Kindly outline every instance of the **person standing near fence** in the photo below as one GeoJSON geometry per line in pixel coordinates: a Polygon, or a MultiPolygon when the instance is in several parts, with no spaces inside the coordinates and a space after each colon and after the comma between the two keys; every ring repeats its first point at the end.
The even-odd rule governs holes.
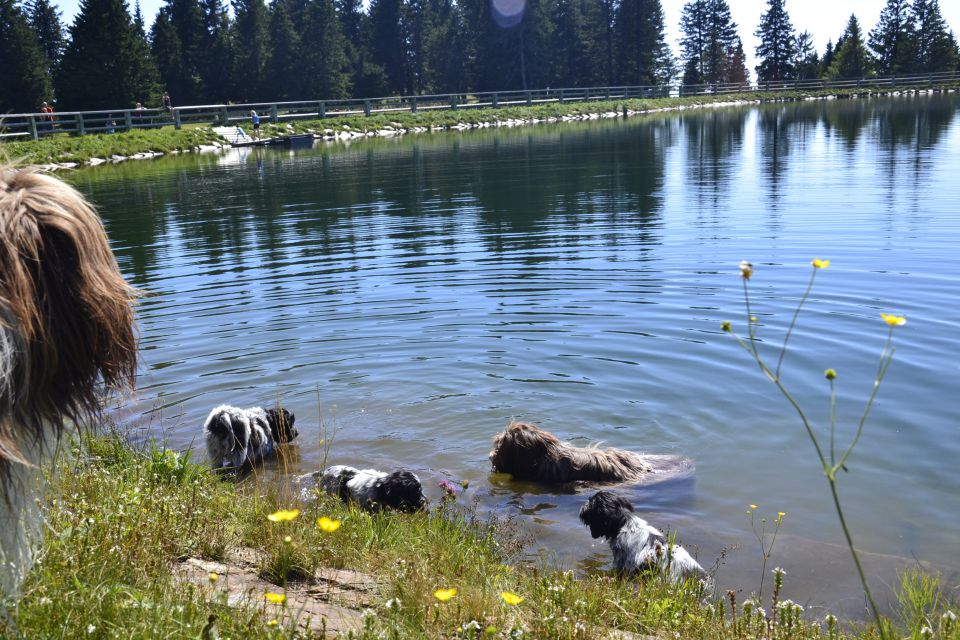
{"type": "Polygon", "coordinates": [[[260,122],[260,118],[255,110],[251,110],[250,115],[252,127],[252,137],[255,139],[259,139],[260,122]]]}
{"type": "Polygon", "coordinates": [[[172,101],[169,93],[165,91],[162,97],[162,108],[168,112],[172,110],[172,101]]]}
{"type": "Polygon", "coordinates": [[[47,103],[49,102],[43,101],[40,109],[41,113],[46,114],[41,118],[44,122],[44,128],[51,130],[54,128],[54,124],[55,118],[53,114],[54,112],[52,107],[47,103]]]}

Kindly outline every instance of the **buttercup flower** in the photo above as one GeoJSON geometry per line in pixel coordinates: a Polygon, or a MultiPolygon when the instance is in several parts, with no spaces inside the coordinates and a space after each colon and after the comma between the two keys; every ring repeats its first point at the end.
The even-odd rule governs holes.
{"type": "Polygon", "coordinates": [[[219,579],[219,575],[215,572],[211,572],[208,577],[210,582],[212,583],[216,583],[219,579]]]}
{"type": "Polygon", "coordinates": [[[280,624],[279,623],[276,619],[271,619],[267,624],[268,627],[276,627],[280,624]]]}
{"type": "Polygon", "coordinates": [[[890,326],[900,326],[905,325],[907,321],[904,316],[898,316],[891,314],[880,313],[882,319],[890,326]]]}
{"type": "Polygon", "coordinates": [[[457,592],[457,588],[451,588],[449,589],[439,589],[434,592],[434,597],[440,601],[445,602],[456,596],[457,592]]]}
{"type": "Polygon", "coordinates": [[[317,527],[322,531],[326,533],[332,533],[341,527],[341,521],[332,519],[322,515],[317,521],[317,527]]]}
{"type": "Polygon", "coordinates": [[[825,370],[824,374],[826,379],[830,380],[834,380],[837,375],[837,373],[834,369],[830,368],[825,370]]]}
{"type": "Polygon", "coordinates": [[[286,598],[285,594],[281,594],[270,592],[266,592],[264,595],[265,599],[271,603],[276,604],[281,604],[285,602],[286,598]]]}
{"type": "Polygon", "coordinates": [[[297,508],[290,510],[280,510],[268,515],[267,519],[272,522],[286,522],[291,521],[298,517],[300,512],[297,508]]]}
{"type": "Polygon", "coordinates": [[[739,265],[740,273],[742,278],[748,280],[750,279],[753,273],[753,265],[749,261],[743,260],[739,265]]]}
{"type": "Polygon", "coordinates": [[[824,260],[816,258],[811,261],[812,267],[819,269],[823,269],[829,267],[830,263],[830,260],[824,260]]]}
{"type": "Polygon", "coordinates": [[[732,326],[730,322],[728,321],[723,321],[721,324],[721,328],[724,332],[728,332],[732,331],[732,326]]]}
{"type": "Polygon", "coordinates": [[[508,605],[517,605],[523,602],[524,598],[516,594],[506,591],[500,593],[502,598],[508,605]]]}
{"type": "Polygon", "coordinates": [[[751,504],[749,505],[750,509],[754,509],[754,510],[758,508],[758,505],[754,504],[751,504]]]}

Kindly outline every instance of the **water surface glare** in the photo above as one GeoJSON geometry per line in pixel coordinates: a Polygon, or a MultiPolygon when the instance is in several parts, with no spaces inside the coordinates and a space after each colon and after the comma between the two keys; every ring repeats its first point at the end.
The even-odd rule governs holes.
{"type": "Polygon", "coordinates": [[[784,377],[825,437],[829,406],[824,368],[837,369],[842,442],[848,440],[863,408],[887,333],[879,312],[905,314],[910,322],[896,331],[896,356],[840,489],[854,536],[878,585],[896,582],[896,570],[919,560],[943,571],[949,584],[960,585],[960,428],[954,403],[958,384],[960,237],[960,98],[952,95],[711,109],[616,121],[409,137],[296,151],[239,150],[77,172],[72,178],[100,207],[124,274],[147,293],[139,308],[143,364],[137,393],[117,414],[182,448],[199,444],[202,421],[215,404],[272,404],[278,397],[298,415],[300,471],[313,470],[321,461],[321,422],[337,430],[329,462],[416,470],[436,500],[438,479],[468,480],[483,509],[519,512],[540,545],[568,567],[604,567],[610,555],[575,518],[586,495],[506,482],[488,474],[489,439],[512,419],[532,420],[566,440],[693,457],[696,477],[664,487],[621,489],[652,524],[676,531],[706,566],[728,549],[717,579],[722,588],[758,589],[761,569],[759,545],[751,532],[747,505],[758,504],[758,518],[788,513],[769,565],[787,569],[786,598],[857,616],[862,600],[815,454],[795,414],[720,324],[725,319],[744,332],[739,260],[755,264],[752,294],[764,347],[772,353],[808,280],[812,257],[828,258],[785,361],[784,377]]]}

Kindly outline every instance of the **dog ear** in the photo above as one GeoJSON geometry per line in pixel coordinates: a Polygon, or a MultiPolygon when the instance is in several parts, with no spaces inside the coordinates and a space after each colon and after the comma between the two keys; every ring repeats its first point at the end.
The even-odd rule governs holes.
{"type": "Polygon", "coordinates": [[[384,478],[380,487],[382,494],[382,502],[388,507],[402,511],[415,511],[424,508],[426,501],[422,493],[422,485],[413,473],[406,471],[397,471],[384,478]]]}
{"type": "Polygon", "coordinates": [[[597,538],[602,537],[611,538],[615,537],[626,523],[633,508],[629,501],[608,491],[599,491],[591,497],[581,510],[579,516],[581,521],[590,528],[592,537],[597,538]]]}
{"type": "Polygon", "coordinates": [[[295,416],[290,412],[285,409],[274,409],[265,409],[266,416],[271,430],[271,435],[274,441],[278,443],[288,443],[294,440],[298,434],[293,427],[295,416]]]}

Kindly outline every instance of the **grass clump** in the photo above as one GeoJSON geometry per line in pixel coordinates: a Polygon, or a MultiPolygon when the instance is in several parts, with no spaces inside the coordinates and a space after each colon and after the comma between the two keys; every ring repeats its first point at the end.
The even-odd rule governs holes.
{"type": "MultiPolygon", "coordinates": [[[[613,630],[672,638],[781,638],[790,640],[848,637],[837,622],[806,620],[798,604],[777,600],[783,580],[780,575],[767,613],[759,601],[707,596],[699,584],[674,585],[656,577],[641,582],[608,575],[581,576],[554,568],[549,561],[523,561],[526,540],[520,528],[509,519],[480,517],[475,506],[450,495],[428,512],[413,514],[365,513],[325,495],[306,500],[255,477],[244,483],[227,483],[183,455],[152,445],[137,450],[117,436],[87,439],[57,463],[46,493],[47,534],[43,551],[24,584],[20,601],[8,603],[8,619],[0,619],[0,638],[296,638],[317,636],[294,621],[299,615],[289,599],[310,588],[317,571],[344,568],[366,573],[376,583],[352,638],[549,638],[572,639],[614,637],[613,630]],[[273,585],[258,599],[238,602],[214,595],[213,585],[230,577],[211,574],[209,584],[179,582],[172,572],[187,556],[222,561],[239,547],[256,550],[258,575],[273,585]]],[[[911,573],[902,590],[902,629],[914,636],[960,640],[954,612],[935,579],[911,573]]],[[[874,638],[877,634],[868,628],[855,637],[874,638]]]]}

